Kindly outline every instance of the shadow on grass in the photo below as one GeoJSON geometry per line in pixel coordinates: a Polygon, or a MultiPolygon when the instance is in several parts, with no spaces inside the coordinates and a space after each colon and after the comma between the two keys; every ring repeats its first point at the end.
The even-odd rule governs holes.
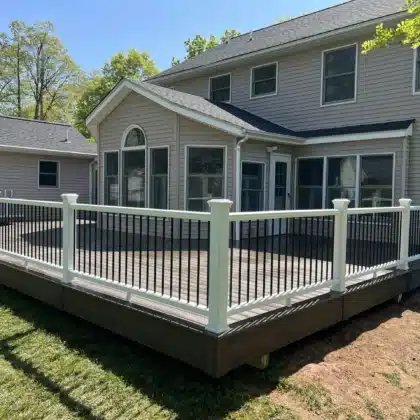
{"type": "MultiPolygon", "coordinates": [[[[420,295],[413,294],[401,304],[384,304],[346,322],[305,339],[272,354],[269,368],[262,372],[245,366],[216,381],[187,366],[76,318],[56,310],[0,285],[0,306],[6,307],[15,315],[31,323],[35,329],[41,329],[60,338],[68,348],[76,350],[124,380],[128,384],[161,406],[175,412],[180,419],[215,419],[222,418],[228,413],[239,409],[248,401],[260,395],[266,395],[278,387],[280,381],[308,364],[322,361],[327,354],[335,350],[346,346],[364,332],[374,329],[383,322],[394,317],[400,317],[404,310],[420,311],[420,295]]],[[[60,401],[70,409],[79,413],[88,418],[93,418],[89,408],[72,399],[62,391],[60,387],[27,362],[17,360],[10,350],[7,338],[0,343],[0,351],[13,365],[24,372],[60,398],[60,401]]]]}

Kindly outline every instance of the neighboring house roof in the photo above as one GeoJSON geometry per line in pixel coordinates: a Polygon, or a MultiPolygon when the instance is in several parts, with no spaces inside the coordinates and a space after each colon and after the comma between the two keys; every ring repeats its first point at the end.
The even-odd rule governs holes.
{"type": "Polygon", "coordinates": [[[156,80],[164,77],[207,66],[256,52],[262,52],[271,48],[283,46],[298,41],[310,40],[315,37],[346,28],[351,28],[364,23],[374,22],[379,19],[403,13],[402,8],[405,4],[405,0],[352,0],[283,22],[232,38],[228,43],[221,44],[160,73],[151,79],[156,80]]]}
{"type": "Polygon", "coordinates": [[[53,123],[44,121],[28,119],[18,117],[0,116],[0,150],[15,150],[21,152],[36,153],[34,152],[58,155],[87,156],[94,157],[97,152],[97,145],[88,141],[80,132],[69,124],[63,123],[53,123]]]}
{"type": "Polygon", "coordinates": [[[122,80],[87,117],[87,124],[93,132],[99,123],[131,92],[135,92],[165,108],[191,119],[229,133],[237,137],[244,137],[295,144],[308,144],[325,140],[333,142],[343,140],[342,135],[359,136],[364,133],[370,133],[365,139],[401,137],[409,135],[414,120],[383,122],[369,124],[327,128],[301,131],[292,130],[277,124],[230,104],[224,103],[217,103],[201,97],[145,82],[122,80]],[[384,135],[384,131],[390,134],[384,135]]]}

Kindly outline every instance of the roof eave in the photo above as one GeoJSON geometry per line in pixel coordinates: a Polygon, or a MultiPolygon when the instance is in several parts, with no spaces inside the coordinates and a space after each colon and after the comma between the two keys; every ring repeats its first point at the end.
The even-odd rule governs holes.
{"type": "Polygon", "coordinates": [[[35,148],[23,146],[17,146],[1,144],[0,149],[1,151],[18,153],[29,154],[38,154],[58,156],[69,157],[75,157],[83,159],[93,159],[97,157],[97,153],[81,152],[69,151],[54,149],[39,148],[35,148]]]}
{"type": "Polygon", "coordinates": [[[174,81],[180,77],[192,74],[204,70],[209,70],[223,65],[227,65],[241,60],[245,58],[257,57],[264,54],[294,48],[299,45],[308,44],[330,38],[338,35],[345,34],[354,30],[367,28],[370,26],[395,20],[404,18],[410,16],[407,12],[402,11],[394,14],[371,20],[355,25],[353,25],[316,35],[267,48],[252,52],[243,54],[224,60],[215,62],[210,64],[176,72],[165,75],[157,75],[147,81],[149,82],[159,84],[159,82],[174,81]]]}
{"type": "Polygon", "coordinates": [[[246,130],[246,133],[249,139],[257,140],[262,141],[269,141],[273,143],[284,144],[296,145],[300,145],[305,144],[305,139],[300,137],[290,135],[262,132],[251,130],[246,130]]]}
{"type": "Polygon", "coordinates": [[[177,114],[194,120],[201,123],[212,127],[237,137],[241,137],[245,135],[245,130],[236,125],[202,113],[196,110],[179,105],[157,95],[149,90],[142,87],[138,84],[125,79],[111,91],[109,95],[91,112],[86,121],[88,128],[95,131],[98,124],[105,119],[109,112],[117,106],[117,102],[121,102],[121,97],[125,97],[130,90],[177,114]]]}

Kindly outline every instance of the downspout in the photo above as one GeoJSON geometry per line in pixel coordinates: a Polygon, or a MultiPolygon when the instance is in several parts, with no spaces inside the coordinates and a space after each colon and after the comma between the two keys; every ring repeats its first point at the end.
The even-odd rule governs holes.
{"type": "MultiPolygon", "coordinates": [[[[236,168],[235,181],[235,208],[236,212],[239,212],[241,208],[241,146],[249,139],[247,134],[243,137],[238,139],[236,145],[235,151],[236,159],[235,170],[236,168]]],[[[236,232],[235,236],[237,241],[239,240],[239,222],[236,222],[235,230],[236,232]]]]}
{"type": "Polygon", "coordinates": [[[401,198],[407,198],[407,175],[408,155],[408,150],[409,146],[408,145],[409,135],[406,135],[403,139],[402,161],[401,176],[401,198]]]}

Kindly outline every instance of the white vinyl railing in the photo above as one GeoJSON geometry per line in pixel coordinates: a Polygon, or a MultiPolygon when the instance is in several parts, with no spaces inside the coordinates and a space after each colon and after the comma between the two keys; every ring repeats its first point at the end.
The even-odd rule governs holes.
{"type": "Polygon", "coordinates": [[[96,287],[113,290],[130,302],[146,299],[157,310],[163,311],[165,306],[188,312],[206,320],[207,328],[216,333],[225,332],[232,317],[241,314],[245,316],[282,305],[291,305],[293,298],[305,299],[322,289],[342,294],[351,282],[366,280],[393,269],[407,270],[409,262],[420,259],[420,207],[410,207],[411,200],[401,199],[398,207],[348,208],[348,200],[334,200],[334,208],[323,210],[297,210],[230,213],[232,202],[228,200],[213,200],[209,202],[210,212],[197,212],[119,207],[77,203],[77,195],[64,193],[62,202],[51,202],[0,198],[0,254],[20,260],[26,265],[31,264],[54,270],[65,284],[77,281],[94,283],[96,287]]]}

